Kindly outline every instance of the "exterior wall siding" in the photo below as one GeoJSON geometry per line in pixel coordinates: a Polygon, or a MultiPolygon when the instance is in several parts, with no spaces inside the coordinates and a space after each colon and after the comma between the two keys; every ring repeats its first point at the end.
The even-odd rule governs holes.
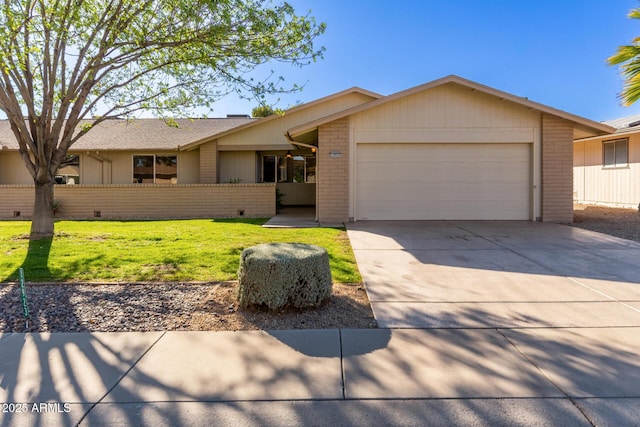
{"type": "Polygon", "coordinates": [[[574,186],[573,191],[574,201],[581,203],[633,208],[637,208],[640,202],[640,134],[618,134],[592,140],[574,142],[574,159],[573,164],[574,186]],[[620,138],[628,138],[628,165],[619,167],[603,167],[603,141],[619,139],[620,138]]]}
{"type": "Polygon", "coordinates": [[[178,154],[178,184],[196,184],[200,183],[200,176],[199,169],[200,165],[199,152],[195,149],[194,151],[182,152],[178,154]]]}
{"type": "MultiPolygon", "coordinates": [[[[390,129],[394,130],[417,129],[462,129],[475,128],[493,129],[497,128],[508,129],[530,129],[539,127],[539,114],[524,107],[507,101],[501,101],[491,95],[475,92],[468,88],[453,83],[433,88],[404,97],[372,109],[355,114],[352,119],[352,127],[356,129],[390,129]]],[[[437,141],[422,141],[426,142],[439,142],[437,141]]]]}
{"type": "Polygon", "coordinates": [[[349,177],[350,173],[349,162],[349,118],[344,118],[319,127],[318,132],[318,140],[317,165],[318,171],[317,190],[317,214],[319,222],[330,223],[343,223],[349,221],[349,177]]]}
{"type": "Polygon", "coordinates": [[[265,144],[269,145],[273,149],[278,149],[272,145],[281,145],[283,150],[287,150],[291,148],[289,141],[284,136],[286,131],[292,127],[315,120],[340,111],[363,104],[372,100],[369,96],[357,93],[351,93],[319,104],[311,108],[304,108],[300,110],[289,111],[275,120],[270,120],[263,122],[261,126],[255,126],[220,138],[219,143],[221,151],[226,146],[231,146],[235,150],[241,150],[243,146],[253,147],[265,144]]]}
{"type": "MultiPolygon", "coordinates": [[[[111,171],[110,179],[103,182],[105,184],[116,184],[125,185],[133,183],[133,152],[123,151],[118,151],[114,152],[105,152],[103,157],[109,160],[108,164],[110,165],[111,171]]],[[[93,182],[85,180],[81,180],[81,184],[97,184],[100,182],[93,182]]],[[[145,151],[140,151],[134,154],[145,154],[145,151]]],[[[151,155],[155,153],[147,153],[151,155]]]]}
{"type": "Polygon", "coordinates": [[[227,183],[232,180],[236,180],[240,179],[242,183],[253,183],[257,182],[256,177],[256,154],[252,151],[223,151],[218,153],[219,161],[220,164],[218,170],[219,178],[219,182],[223,183],[227,183]]]}
{"type": "Polygon", "coordinates": [[[573,156],[573,130],[570,123],[551,115],[543,114],[541,119],[542,125],[542,222],[573,222],[573,172],[572,168],[573,156]]]}
{"type": "Polygon", "coordinates": [[[85,154],[79,154],[80,158],[80,177],[79,184],[110,184],[112,180],[112,162],[110,161],[102,160],[106,157],[101,157],[98,159],[85,154]]]}
{"type": "MultiPolygon", "coordinates": [[[[95,218],[95,212],[100,212],[101,219],[143,219],[188,218],[263,217],[275,216],[275,184],[270,184],[154,185],[130,184],[132,185],[95,185],[55,186],[54,197],[62,203],[57,216],[62,218],[79,219],[95,218]]],[[[15,186],[0,186],[0,218],[28,219],[32,215],[34,196],[34,186],[17,185],[15,186]]]]}
{"type": "Polygon", "coordinates": [[[4,150],[0,152],[0,185],[5,184],[9,185],[26,184],[33,184],[33,179],[24,164],[22,159],[17,151],[12,151],[4,150]]]}

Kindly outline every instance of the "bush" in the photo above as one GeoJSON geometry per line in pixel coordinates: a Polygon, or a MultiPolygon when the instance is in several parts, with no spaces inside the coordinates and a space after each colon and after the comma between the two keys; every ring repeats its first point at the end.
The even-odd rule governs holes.
{"type": "Polygon", "coordinates": [[[327,251],[323,248],[312,245],[293,243],[271,243],[259,245],[245,249],[241,255],[239,271],[239,282],[238,301],[241,307],[256,306],[265,306],[271,310],[277,310],[288,306],[299,308],[317,306],[331,295],[332,280],[327,251]]]}

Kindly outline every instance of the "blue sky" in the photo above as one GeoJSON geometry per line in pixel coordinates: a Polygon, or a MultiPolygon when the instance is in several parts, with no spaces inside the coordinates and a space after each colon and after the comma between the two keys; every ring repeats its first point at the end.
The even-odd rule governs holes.
{"type": "MultiPolygon", "coordinates": [[[[386,95],[448,75],[453,74],[572,113],[599,121],[640,113],[640,103],[627,108],[621,106],[617,96],[623,84],[617,68],[608,66],[604,61],[621,45],[640,35],[640,21],[627,18],[628,11],[640,5],[639,0],[542,0],[532,1],[510,0],[396,0],[392,1],[364,0],[289,0],[299,14],[311,13],[319,21],[327,23],[327,31],[317,42],[326,48],[324,59],[303,68],[278,65],[266,67],[284,76],[287,82],[306,85],[301,93],[270,98],[270,102],[281,108],[316,99],[356,85],[386,95]]],[[[222,117],[227,114],[249,113],[256,103],[229,96],[213,105],[212,117],[222,117]]]]}

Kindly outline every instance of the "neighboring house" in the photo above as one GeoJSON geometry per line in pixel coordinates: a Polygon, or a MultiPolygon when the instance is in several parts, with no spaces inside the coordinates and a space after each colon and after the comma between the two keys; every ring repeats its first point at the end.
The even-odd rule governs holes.
{"type": "Polygon", "coordinates": [[[578,139],[574,143],[574,201],[581,203],[634,208],[640,207],[640,115],[636,115],[606,122],[605,123],[615,128],[615,132],[602,136],[578,139]]]}
{"type": "MultiPolygon", "coordinates": [[[[68,164],[59,170],[56,198],[62,201],[60,216],[72,217],[135,218],[247,216],[272,216],[275,212],[276,187],[284,194],[283,203],[291,205],[315,205],[317,221],[328,223],[373,219],[392,220],[410,219],[531,220],[563,222],[572,220],[572,166],[573,140],[611,134],[614,128],[452,75],[385,97],[356,87],[290,109],[283,114],[260,119],[237,118],[178,121],[182,129],[168,128],[157,120],[108,121],[91,130],[73,149],[68,164]]],[[[0,124],[0,217],[29,216],[33,189],[6,124],[0,124]]]]}

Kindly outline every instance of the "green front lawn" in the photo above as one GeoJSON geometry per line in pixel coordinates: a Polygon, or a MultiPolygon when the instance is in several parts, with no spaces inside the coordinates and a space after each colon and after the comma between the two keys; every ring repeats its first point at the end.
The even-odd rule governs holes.
{"type": "Polygon", "coordinates": [[[30,222],[20,221],[0,221],[0,282],[18,280],[18,267],[23,267],[27,281],[39,282],[48,281],[87,282],[96,281],[215,281],[236,279],[240,255],[243,249],[260,243],[277,242],[294,242],[318,245],[328,250],[334,282],[351,283],[361,281],[353,253],[346,232],[340,229],[324,228],[294,229],[269,229],[261,227],[265,220],[251,219],[227,219],[221,220],[114,221],[60,221],[55,224],[56,234],[53,240],[28,241],[30,222]]]}

